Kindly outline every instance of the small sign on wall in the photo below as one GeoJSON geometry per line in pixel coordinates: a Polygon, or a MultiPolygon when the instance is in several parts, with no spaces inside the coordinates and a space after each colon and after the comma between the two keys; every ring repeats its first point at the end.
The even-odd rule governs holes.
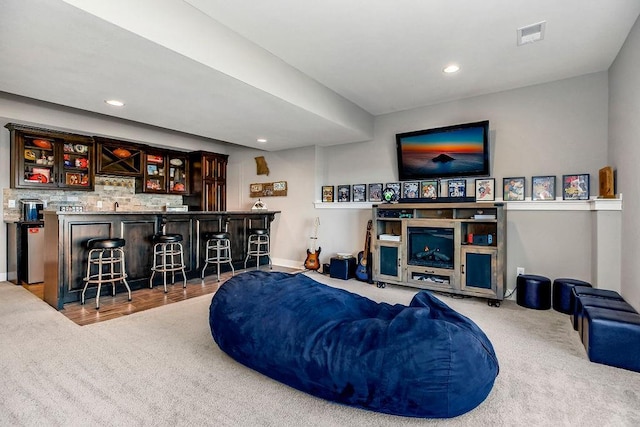
{"type": "Polygon", "coordinates": [[[287,196],[287,181],[277,181],[279,182],[257,183],[250,184],[250,197],[257,197],[280,196],[287,196]]]}

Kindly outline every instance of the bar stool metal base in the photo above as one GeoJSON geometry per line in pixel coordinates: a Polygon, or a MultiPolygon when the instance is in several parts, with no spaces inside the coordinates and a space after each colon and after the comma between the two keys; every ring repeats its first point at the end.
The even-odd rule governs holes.
{"type": "Polygon", "coordinates": [[[89,250],[86,275],[83,279],[85,282],[81,295],[81,304],[85,304],[85,297],[86,291],[89,285],[97,285],[96,298],[96,309],[99,309],[99,301],[102,284],[112,283],[112,293],[115,297],[117,282],[122,282],[126,287],[128,294],[128,301],[132,301],[131,291],[126,279],[125,259],[123,247],[125,246],[125,239],[105,239],[97,238],[88,240],[86,245],[89,250]]]}
{"type": "Polygon", "coordinates": [[[229,263],[233,276],[235,272],[232,261],[230,237],[230,234],[226,232],[218,232],[216,233],[205,233],[204,237],[206,240],[206,257],[204,266],[200,277],[204,280],[206,267],[210,264],[216,264],[217,281],[220,281],[220,270],[221,264],[229,263]]]}
{"type": "Polygon", "coordinates": [[[247,269],[247,263],[250,257],[256,257],[256,269],[259,269],[261,256],[267,256],[269,268],[272,269],[272,261],[270,257],[270,243],[268,231],[267,229],[252,229],[250,232],[247,242],[247,254],[244,261],[244,268],[247,269]]]}
{"type": "Polygon", "coordinates": [[[153,286],[153,279],[156,273],[162,273],[163,277],[164,292],[167,293],[167,273],[171,273],[171,283],[175,283],[175,272],[181,272],[183,277],[183,288],[186,288],[186,275],[182,243],[182,236],[179,234],[158,234],[153,237],[153,261],[152,272],[149,283],[151,289],[153,286]]]}

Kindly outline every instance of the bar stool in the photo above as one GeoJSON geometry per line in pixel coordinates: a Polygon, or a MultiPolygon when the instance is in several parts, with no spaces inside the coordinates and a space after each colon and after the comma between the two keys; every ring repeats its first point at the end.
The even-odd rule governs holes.
{"type": "Polygon", "coordinates": [[[116,294],[116,283],[120,281],[125,285],[128,293],[128,301],[132,300],[130,288],[126,280],[125,258],[124,253],[125,240],[120,238],[93,238],[86,241],[86,246],[89,251],[88,256],[86,276],[82,279],[86,281],[81,294],[81,304],[85,304],[85,293],[89,285],[97,285],[96,300],[96,309],[99,309],[99,301],[102,283],[111,283],[113,296],[116,294]]]}
{"type": "Polygon", "coordinates": [[[247,254],[244,263],[244,268],[247,269],[247,263],[250,257],[256,257],[256,269],[259,269],[260,261],[260,256],[267,256],[269,263],[269,268],[272,269],[272,262],[270,256],[270,245],[268,229],[249,229],[249,236],[247,242],[247,254]]]}
{"type": "Polygon", "coordinates": [[[201,274],[201,278],[204,279],[206,269],[209,263],[217,265],[217,280],[220,281],[220,265],[227,262],[231,267],[233,277],[235,271],[232,262],[230,235],[228,232],[206,232],[203,236],[206,241],[206,254],[205,263],[201,274]]]}
{"type": "Polygon", "coordinates": [[[153,279],[156,272],[163,274],[163,278],[164,292],[167,293],[167,273],[170,272],[172,276],[172,283],[175,283],[175,271],[181,271],[183,276],[183,288],[186,288],[186,276],[182,242],[183,238],[181,234],[155,234],[152,239],[153,245],[153,260],[152,273],[150,279],[150,288],[153,288],[153,279]]]}

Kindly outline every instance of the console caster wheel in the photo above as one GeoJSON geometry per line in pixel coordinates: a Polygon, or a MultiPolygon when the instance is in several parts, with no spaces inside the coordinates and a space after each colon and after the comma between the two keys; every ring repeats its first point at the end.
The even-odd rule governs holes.
{"type": "Polygon", "coordinates": [[[386,286],[387,285],[383,282],[377,282],[377,287],[380,288],[385,288],[386,286]]]}
{"type": "Polygon", "coordinates": [[[488,305],[494,307],[500,307],[500,301],[498,300],[491,300],[491,299],[487,301],[488,305]]]}

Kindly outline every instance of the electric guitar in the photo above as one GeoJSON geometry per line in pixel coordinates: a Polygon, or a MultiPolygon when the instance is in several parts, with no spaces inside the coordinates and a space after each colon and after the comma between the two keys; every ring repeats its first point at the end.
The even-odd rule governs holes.
{"type": "Polygon", "coordinates": [[[321,250],[319,246],[316,251],[317,232],[319,224],[319,217],[316,217],[314,224],[314,236],[311,238],[313,250],[307,249],[307,255],[304,264],[305,269],[310,270],[318,270],[320,267],[319,257],[321,250]]]}
{"type": "Polygon", "coordinates": [[[355,274],[357,279],[363,281],[371,282],[371,277],[370,250],[371,233],[372,225],[372,220],[369,220],[367,226],[366,234],[365,239],[364,250],[358,253],[358,263],[355,274]]]}

